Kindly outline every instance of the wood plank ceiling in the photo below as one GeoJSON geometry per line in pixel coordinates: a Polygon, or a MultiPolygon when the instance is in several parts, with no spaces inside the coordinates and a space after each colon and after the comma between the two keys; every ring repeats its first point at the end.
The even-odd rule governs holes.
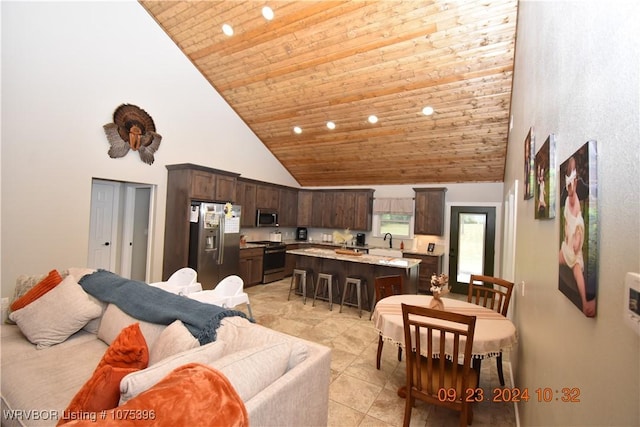
{"type": "Polygon", "coordinates": [[[501,182],[504,176],[515,43],[517,0],[349,1],[226,1],[181,2],[140,1],[151,15],[220,94],[303,187],[466,182],[501,182]],[[270,6],[275,16],[270,22],[261,15],[262,6],[270,6]],[[221,29],[225,23],[233,27],[234,35],[226,36],[221,29]],[[420,111],[427,105],[435,111],[428,117],[420,111]],[[368,123],[368,116],[377,115],[378,123],[368,123]],[[335,122],[335,130],[327,128],[327,121],[335,122]],[[302,129],[300,135],[294,132],[295,125],[302,129]]]}

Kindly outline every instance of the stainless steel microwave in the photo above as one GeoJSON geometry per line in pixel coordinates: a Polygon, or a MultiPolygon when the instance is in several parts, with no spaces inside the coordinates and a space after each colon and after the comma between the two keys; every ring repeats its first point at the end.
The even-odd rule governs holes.
{"type": "Polygon", "coordinates": [[[258,209],[256,215],[256,227],[273,227],[278,226],[278,212],[274,210],[264,209],[258,209]]]}

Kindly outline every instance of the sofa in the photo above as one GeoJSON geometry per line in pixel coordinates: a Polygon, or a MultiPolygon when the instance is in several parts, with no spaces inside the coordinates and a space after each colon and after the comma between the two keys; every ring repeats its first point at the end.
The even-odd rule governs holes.
{"type": "MultiPolygon", "coordinates": [[[[127,314],[115,304],[101,301],[84,292],[79,283],[83,276],[92,272],[84,269],[69,269],[58,274],[63,280],[8,316],[15,324],[1,324],[1,384],[2,426],[54,426],[59,424],[71,426],[95,425],[96,414],[89,411],[70,412],[69,408],[90,385],[94,394],[103,397],[110,394],[95,387],[96,373],[124,353],[114,353],[116,344],[128,344],[126,357],[142,354],[141,345],[148,354],[144,365],[128,368],[110,368],[111,379],[116,378],[116,406],[109,409],[110,418],[123,415],[117,408],[136,408],[134,402],[142,402],[144,411],[132,412],[125,425],[162,425],[163,408],[153,394],[162,392],[176,408],[198,413],[207,425],[308,426],[327,425],[331,354],[330,348],[266,328],[236,314],[222,318],[214,340],[202,345],[179,320],[166,324],[150,323],[127,314]],[[175,382],[167,386],[168,379],[182,375],[182,380],[197,378],[189,369],[218,377],[217,381],[231,386],[229,391],[223,388],[200,388],[192,392],[175,382]],[[215,421],[224,410],[219,402],[235,398],[248,418],[247,424],[215,421]],[[131,336],[139,336],[142,344],[134,345],[131,336]]],[[[23,298],[49,277],[50,275],[19,276],[13,302],[23,298]]],[[[177,418],[163,424],[186,425],[177,418]]]]}

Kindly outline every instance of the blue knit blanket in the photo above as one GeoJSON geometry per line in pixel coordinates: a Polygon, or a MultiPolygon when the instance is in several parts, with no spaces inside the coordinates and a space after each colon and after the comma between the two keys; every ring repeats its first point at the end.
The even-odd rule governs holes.
{"type": "Polygon", "coordinates": [[[203,345],[216,340],[216,332],[223,318],[233,316],[247,317],[243,312],[225,309],[215,305],[207,304],[151,286],[143,282],[127,279],[105,270],[99,270],[91,274],[86,275],[78,282],[87,293],[104,302],[115,304],[124,312],[140,320],[158,324],[168,325],[177,320],[181,320],[195,338],[203,345]]]}

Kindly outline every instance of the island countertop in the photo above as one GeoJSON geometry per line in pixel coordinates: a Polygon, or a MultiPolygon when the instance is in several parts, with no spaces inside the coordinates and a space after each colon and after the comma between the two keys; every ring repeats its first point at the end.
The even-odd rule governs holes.
{"type": "Polygon", "coordinates": [[[286,251],[288,254],[305,256],[351,262],[365,264],[377,265],[381,266],[408,269],[418,266],[421,261],[420,259],[408,258],[399,258],[366,254],[356,255],[349,255],[337,253],[334,249],[311,248],[307,248],[305,249],[294,249],[286,251]]]}

